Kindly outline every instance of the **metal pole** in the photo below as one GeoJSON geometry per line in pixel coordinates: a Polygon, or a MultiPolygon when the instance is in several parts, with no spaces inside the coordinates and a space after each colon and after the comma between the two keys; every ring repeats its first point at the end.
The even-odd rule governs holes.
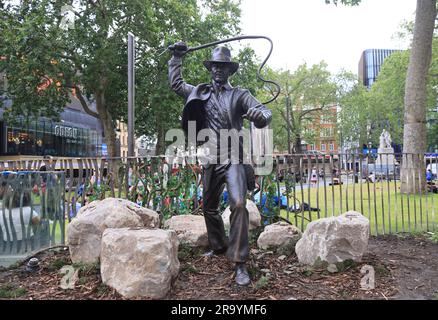
{"type": "Polygon", "coordinates": [[[128,157],[134,157],[134,130],[135,116],[134,112],[135,98],[135,44],[134,35],[130,32],[128,32],[128,157]]]}
{"type": "Polygon", "coordinates": [[[287,120],[287,124],[288,142],[288,153],[289,155],[292,154],[291,149],[291,136],[290,119],[290,100],[288,95],[286,98],[286,102],[287,120]]]}
{"type": "MultiPolygon", "coordinates": [[[[135,42],[134,35],[130,32],[128,32],[128,140],[128,158],[126,162],[125,175],[125,181],[126,185],[125,190],[126,194],[126,198],[129,199],[129,192],[130,184],[129,186],[130,179],[129,174],[129,170],[131,166],[131,160],[128,161],[129,157],[134,157],[134,121],[135,117],[134,113],[135,99],[134,101],[135,95],[135,42]]],[[[121,188],[118,189],[121,190],[121,188]]]]}

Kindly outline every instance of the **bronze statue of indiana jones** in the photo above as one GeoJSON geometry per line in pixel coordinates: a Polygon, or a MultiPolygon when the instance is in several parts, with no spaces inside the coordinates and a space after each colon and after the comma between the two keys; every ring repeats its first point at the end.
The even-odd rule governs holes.
{"type": "MultiPolygon", "coordinates": [[[[241,131],[243,125],[243,115],[258,128],[263,128],[270,123],[272,116],[271,111],[254,98],[247,89],[233,88],[227,79],[238,70],[239,63],[231,61],[231,54],[229,49],[222,46],[216,47],[213,51],[211,60],[204,61],[204,66],[211,72],[212,82],[195,86],[185,83],[181,75],[182,58],[188,48],[184,42],[179,42],[174,45],[173,55],[168,63],[169,79],[172,90],[186,100],[182,117],[182,127],[187,135],[189,121],[196,121],[196,134],[202,129],[209,129],[217,138],[212,141],[217,144],[218,156],[221,160],[225,151],[229,156],[231,146],[227,146],[226,150],[221,150],[219,143],[220,139],[219,134],[222,129],[241,131]]],[[[249,255],[249,242],[248,238],[249,214],[246,208],[246,198],[248,187],[247,165],[243,163],[239,152],[239,161],[233,164],[230,160],[204,164],[203,169],[203,212],[207,228],[210,251],[205,255],[225,254],[232,261],[236,263],[236,283],[240,285],[248,285],[251,281],[245,264],[249,255]],[[226,184],[229,197],[229,201],[231,210],[229,239],[227,239],[222,218],[219,212],[220,198],[226,184]]],[[[240,139],[238,148],[242,148],[240,139]]]]}

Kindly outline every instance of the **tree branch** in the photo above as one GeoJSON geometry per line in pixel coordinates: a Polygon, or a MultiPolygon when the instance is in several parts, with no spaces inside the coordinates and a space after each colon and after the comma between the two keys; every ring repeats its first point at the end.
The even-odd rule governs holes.
{"type": "Polygon", "coordinates": [[[100,118],[98,113],[91,110],[87,104],[81,92],[79,87],[76,85],[75,85],[72,87],[76,90],[76,94],[85,112],[90,115],[94,117],[99,119],[100,118]]]}

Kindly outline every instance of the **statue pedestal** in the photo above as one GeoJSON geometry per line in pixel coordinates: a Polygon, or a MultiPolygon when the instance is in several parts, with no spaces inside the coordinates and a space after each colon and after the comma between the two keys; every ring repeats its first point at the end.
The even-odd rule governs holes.
{"type": "Polygon", "coordinates": [[[375,163],[377,164],[375,165],[394,165],[398,164],[398,163],[395,158],[394,154],[394,150],[391,146],[391,148],[378,148],[378,156],[375,163]]]}

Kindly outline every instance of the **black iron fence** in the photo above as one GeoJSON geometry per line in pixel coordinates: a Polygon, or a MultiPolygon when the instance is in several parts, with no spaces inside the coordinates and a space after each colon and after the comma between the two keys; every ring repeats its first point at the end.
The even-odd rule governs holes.
{"type": "MultiPolygon", "coordinates": [[[[267,224],[283,218],[304,230],[309,222],[321,218],[339,215],[350,210],[359,211],[370,220],[372,234],[382,234],[402,232],[434,231],[437,223],[437,176],[438,156],[434,155],[396,154],[332,154],[328,155],[312,154],[274,156],[274,166],[271,174],[257,177],[256,189],[250,193],[250,198],[254,200],[260,209],[263,222],[267,224]],[[403,163],[410,163],[410,170],[402,172],[401,168],[403,163]],[[406,186],[410,186],[410,192],[402,192],[406,186]]],[[[146,158],[97,158],[59,159],[45,165],[49,169],[64,172],[65,180],[63,196],[65,218],[69,221],[74,218],[80,208],[90,201],[107,197],[122,197],[157,211],[165,218],[181,214],[202,214],[202,167],[197,164],[190,164],[182,158],[150,157],[146,158]]],[[[0,170],[9,170],[13,172],[39,170],[43,164],[41,161],[0,161],[0,170]]],[[[225,190],[221,204],[223,210],[227,205],[227,194],[225,190]]]]}

